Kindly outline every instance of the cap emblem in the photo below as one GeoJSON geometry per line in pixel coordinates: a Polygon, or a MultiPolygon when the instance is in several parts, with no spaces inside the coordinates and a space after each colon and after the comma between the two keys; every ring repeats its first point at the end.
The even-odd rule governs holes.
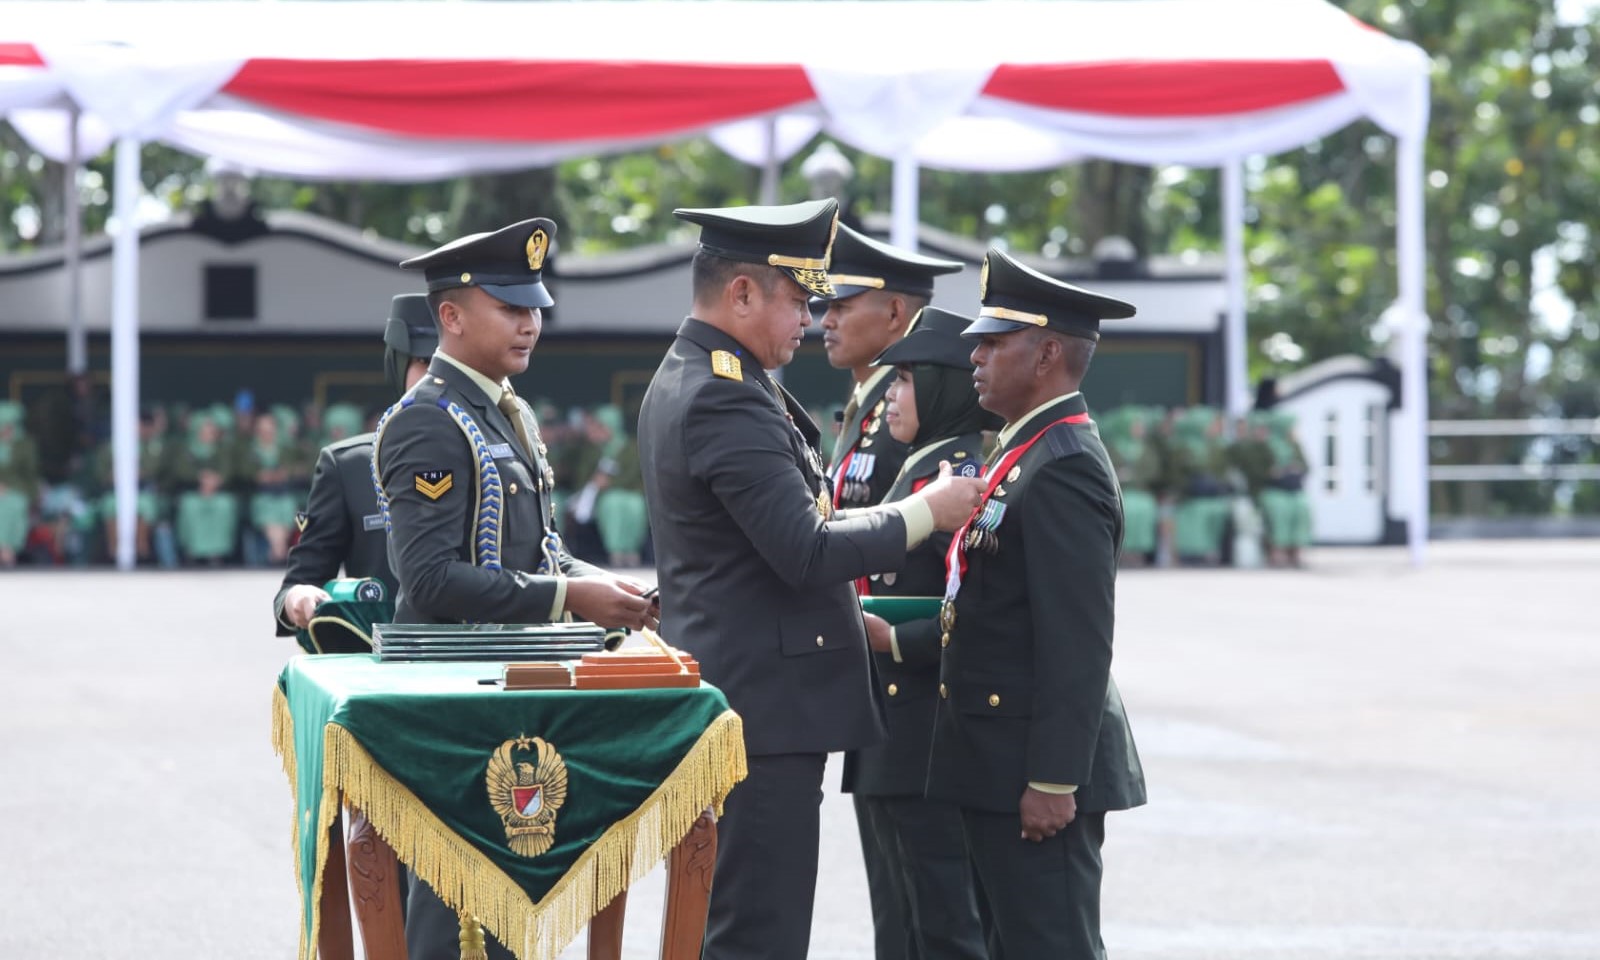
{"type": "Polygon", "coordinates": [[[983,262],[980,274],[980,281],[979,294],[980,300],[986,298],[987,294],[987,287],[989,275],[990,265],[988,256],[986,255],[983,262]]]}
{"type": "Polygon", "coordinates": [[[541,229],[535,229],[527,242],[526,251],[529,270],[540,271],[549,246],[549,238],[545,231],[541,229]]]}

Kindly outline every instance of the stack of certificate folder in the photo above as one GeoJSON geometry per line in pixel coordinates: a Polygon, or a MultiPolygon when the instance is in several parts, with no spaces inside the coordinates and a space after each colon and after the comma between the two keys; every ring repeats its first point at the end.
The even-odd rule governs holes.
{"type": "Polygon", "coordinates": [[[373,629],[374,651],[383,662],[486,661],[494,662],[579,660],[586,654],[604,650],[607,641],[606,632],[594,623],[531,624],[379,624],[373,629]]]}

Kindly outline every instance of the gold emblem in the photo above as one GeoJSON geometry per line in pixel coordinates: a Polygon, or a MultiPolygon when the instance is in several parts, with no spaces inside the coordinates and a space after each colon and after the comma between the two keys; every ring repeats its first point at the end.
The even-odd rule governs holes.
{"type": "Polygon", "coordinates": [[[468,272],[463,272],[460,276],[460,282],[464,284],[469,284],[472,280],[472,275],[468,272]]]}
{"type": "Polygon", "coordinates": [[[956,614],[953,602],[947,599],[941,604],[939,621],[942,629],[946,637],[953,628],[956,618],[956,614]]]}
{"type": "Polygon", "coordinates": [[[537,271],[541,270],[544,259],[548,250],[549,242],[548,234],[542,229],[535,229],[526,244],[527,261],[530,270],[537,271]]]}
{"type": "Polygon", "coordinates": [[[829,519],[833,511],[832,499],[830,494],[825,488],[816,495],[816,505],[819,515],[825,520],[829,519]]]}
{"type": "Polygon", "coordinates": [[[1013,483],[1021,476],[1021,471],[1020,466],[1013,466],[1006,476],[1006,482],[1013,483]]]}
{"type": "Polygon", "coordinates": [[[980,274],[980,300],[986,298],[987,294],[987,285],[989,276],[990,264],[988,257],[986,253],[982,266],[980,274]]]}
{"type": "Polygon", "coordinates": [[[721,350],[714,350],[711,356],[712,371],[716,376],[742,382],[742,365],[739,357],[729,351],[721,350]]]}
{"type": "Polygon", "coordinates": [[[489,801],[501,818],[511,850],[521,856],[534,857],[547,851],[553,846],[557,812],[566,800],[568,777],[565,762],[553,746],[539,738],[523,736],[505,741],[489,758],[486,779],[489,801]],[[535,762],[513,761],[513,751],[533,752],[535,762]]]}
{"type": "Polygon", "coordinates": [[[823,261],[824,269],[831,261],[831,254],[839,227],[840,219],[837,209],[832,218],[829,237],[823,255],[823,261]]]}
{"type": "Polygon", "coordinates": [[[304,533],[309,521],[309,517],[306,512],[300,511],[295,514],[295,522],[297,529],[300,533],[304,533]]]}

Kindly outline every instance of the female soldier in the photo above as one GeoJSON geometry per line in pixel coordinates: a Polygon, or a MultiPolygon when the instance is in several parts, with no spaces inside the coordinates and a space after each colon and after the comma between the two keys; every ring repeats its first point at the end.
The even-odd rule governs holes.
{"type": "MultiPolygon", "coordinates": [[[[866,614],[868,635],[887,708],[889,739],[846,755],[844,790],[853,792],[865,857],[887,868],[868,872],[879,959],[888,956],[983,958],[987,956],[957,806],[923,798],[939,682],[940,629],[933,615],[892,626],[880,617],[866,614]]],[[[911,331],[877,358],[875,366],[895,365],[897,377],[888,392],[885,421],[891,435],[910,450],[883,503],[905,498],[938,475],[941,460],[949,462],[957,475],[979,476],[985,431],[999,428],[999,420],[980,408],[972,380],[971,346],[958,336],[973,320],[932,306],[924,308],[911,331]]],[[[939,597],[943,592],[949,533],[937,533],[908,555],[902,572],[872,577],[861,589],[875,596],[939,597]]]]}

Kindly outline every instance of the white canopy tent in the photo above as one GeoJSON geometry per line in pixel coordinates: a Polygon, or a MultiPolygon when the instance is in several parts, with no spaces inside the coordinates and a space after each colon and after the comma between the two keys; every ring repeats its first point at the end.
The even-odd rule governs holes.
{"type": "MultiPolygon", "coordinates": [[[[97,153],[116,141],[118,221],[131,225],[138,188],[138,143],[156,140],[267,172],[296,177],[419,180],[545,164],[569,156],[615,151],[704,132],[737,157],[770,166],[823,131],[852,146],[894,159],[894,243],[915,245],[918,166],[966,170],[1033,170],[1085,157],[1222,167],[1231,295],[1226,341],[1230,410],[1246,407],[1242,162],[1247,156],[1289,150],[1366,116],[1397,139],[1399,301],[1392,312],[1403,341],[1404,427],[1395,438],[1412,556],[1420,564],[1428,531],[1422,153],[1428,114],[1428,60],[1421,50],[1372,29],[1321,0],[916,0],[812,4],[797,0],[679,0],[435,5],[397,2],[283,4],[202,0],[94,5],[14,2],[0,31],[0,110],[37,149],[58,159],[97,153]],[[877,38],[906,35],[911,22],[919,43],[884,45],[877,38]]],[[[124,228],[116,239],[113,320],[113,433],[121,566],[131,566],[138,391],[137,232],[124,228]]]]}

